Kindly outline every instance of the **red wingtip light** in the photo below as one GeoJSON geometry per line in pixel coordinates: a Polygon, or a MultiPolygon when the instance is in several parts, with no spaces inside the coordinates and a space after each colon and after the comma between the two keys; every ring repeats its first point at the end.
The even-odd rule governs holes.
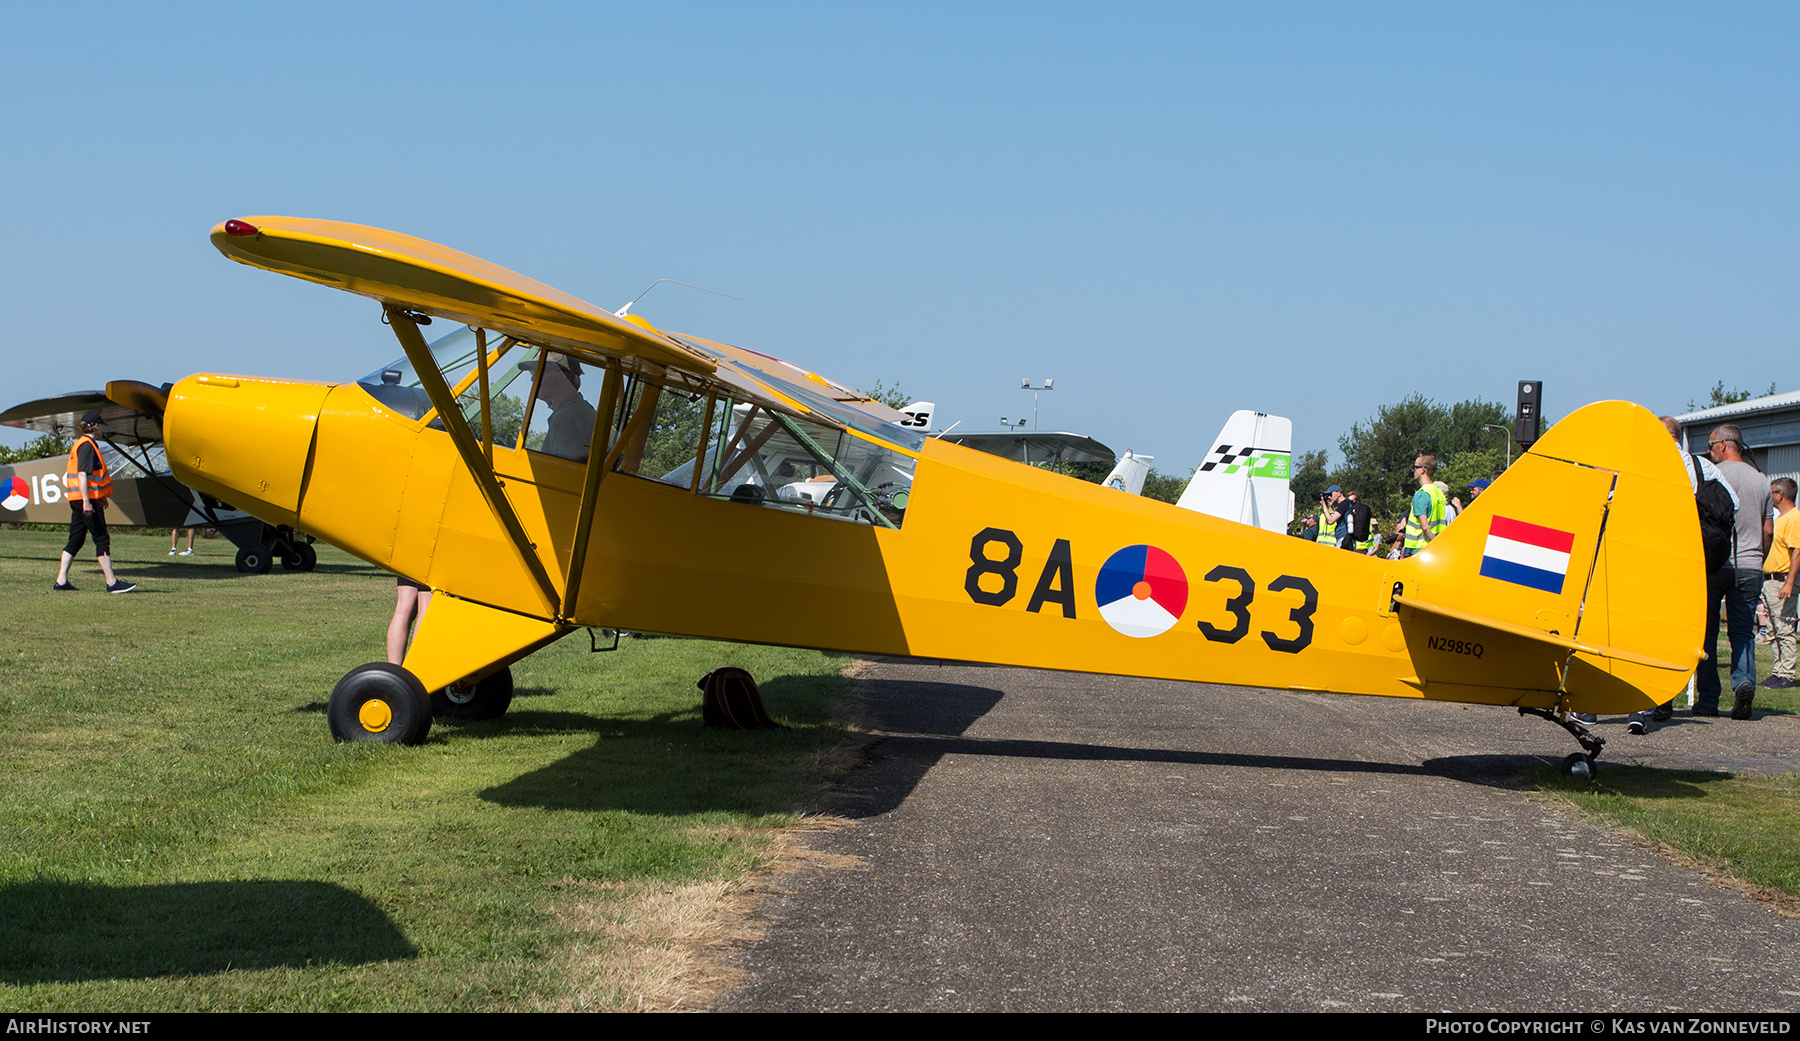
{"type": "Polygon", "coordinates": [[[225,222],[225,232],[231,236],[244,237],[253,236],[259,234],[259,229],[253,225],[241,220],[232,219],[225,222]]]}

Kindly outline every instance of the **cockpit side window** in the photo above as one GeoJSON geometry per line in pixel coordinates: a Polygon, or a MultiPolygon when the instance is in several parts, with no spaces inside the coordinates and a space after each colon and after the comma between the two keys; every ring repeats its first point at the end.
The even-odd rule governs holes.
{"type": "MultiPolygon", "coordinates": [[[[479,439],[585,463],[592,449],[597,404],[604,399],[611,411],[605,430],[609,470],[687,488],[704,497],[877,526],[898,527],[904,520],[916,458],[872,436],[720,395],[717,388],[672,370],[599,364],[464,326],[428,345],[470,428],[479,439]],[[486,357],[485,433],[480,358],[486,357]]],[[[409,361],[403,358],[358,380],[359,385],[390,410],[414,421],[432,416],[432,405],[409,361]]]]}
{"type": "MultiPolygon", "coordinates": [[[[703,496],[879,526],[898,527],[904,519],[915,463],[912,457],[842,430],[769,410],[755,404],[722,401],[708,430],[708,444],[696,490],[703,496]]],[[[663,479],[676,483],[691,482],[694,464],[692,460],[663,479]]]]}

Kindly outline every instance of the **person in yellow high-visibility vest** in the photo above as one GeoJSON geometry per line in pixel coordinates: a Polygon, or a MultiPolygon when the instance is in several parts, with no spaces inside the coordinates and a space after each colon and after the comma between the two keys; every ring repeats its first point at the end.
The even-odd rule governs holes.
{"type": "Polygon", "coordinates": [[[53,591],[73,591],[77,589],[68,580],[70,567],[75,554],[81,550],[89,533],[93,536],[97,557],[110,593],[125,593],[136,589],[135,584],[116,580],[110,558],[110,539],[105,520],[105,508],[112,491],[110,475],[93,435],[102,427],[102,419],[98,412],[88,411],[78,425],[79,435],[71,447],[65,477],[65,493],[72,510],[68,540],[61,555],[59,570],[53,591]]]}
{"type": "Polygon", "coordinates": [[[1406,521],[1403,556],[1409,557],[1421,551],[1445,529],[1447,500],[1434,483],[1437,460],[1434,455],[1422,454],[1415,459],[1413,472],[1420,489],[1414,493],[1406,521]]]}

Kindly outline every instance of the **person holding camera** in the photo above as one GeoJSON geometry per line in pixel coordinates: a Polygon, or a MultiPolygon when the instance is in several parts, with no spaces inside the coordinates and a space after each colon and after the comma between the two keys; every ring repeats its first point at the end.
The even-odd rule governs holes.
{"type": "Polygon", "coordinates": [[[1315,539],[1318,543],[1335,547],[1342,546],[1344,535],[1344,516],[1340,507],[1344,500],[1344,496],[1340,486],[1332,485],[1319,498],[1320,511],[1315,539]]]}

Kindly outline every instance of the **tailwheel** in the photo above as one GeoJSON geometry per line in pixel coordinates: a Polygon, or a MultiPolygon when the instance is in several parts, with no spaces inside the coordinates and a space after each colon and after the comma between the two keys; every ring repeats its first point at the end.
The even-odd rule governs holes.
{"type": "Polygon", "coordinates": [[[435,716],[465,720],[498,719],[504,715],[513,697],[514,685],[510,667],[504,667],[472,684],[458,683],[433,693],[430,698],[432,712],[435,716]]]}
{"type": "Polygon", "coordinates": [[[1518,711],[1520,715],[1530,714],[1542,717],[1562,727],[1575,737],[1585,751],[1580,753],[1571,753],[1562,760],[1559,768],[1564,775],[1581,780],[1593,780],[1598,774],[1597,760],[1604,748],[1605,739],[1595,735],[1569,713],[1548,709],[1520,707],[1518,711]]]}
{"type": "Polygon", "coordinates": [[[415,745],[423,742],[431,727],[431,702],[419,680],[402,667],[381,662],[363,665],[347,673],[334,688],[328,706],[328,717],[332,735],[339,741],[359,742],[364,741],[415,745]]]}

